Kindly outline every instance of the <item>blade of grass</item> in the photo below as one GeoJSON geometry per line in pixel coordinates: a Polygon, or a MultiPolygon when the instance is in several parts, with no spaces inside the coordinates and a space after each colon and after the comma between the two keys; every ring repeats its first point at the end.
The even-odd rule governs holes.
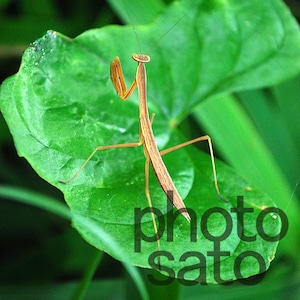
{"type": "MultiPolygon", "coordinates": [[[[272,88],[273,93],[282,115],[285,120],[290,133],[295,144],[299,152],[300,146],[300,133],[299,129],[300,125],[299,110],[300,88],[300,74],[298,76],[288,81],[278,85],[272,88]]],[[[297,159],[300,160],[299,155],[297,155],[297,159]]]]}
{"type": "MultiPolygon", "coordinates": [[[[299,156],[297,152],[295,140],[292,136],[290,130],[286,124],[286,120],[291,118],[286,118],[282,112],[282,111],[276,102],[272,89],[264,90],[260,89],[258,90],[244,91],[238,93],[238,98],[256,126],[266,145],[284,174],[291,185],[295,184],[299,174],[300,165],[299,156]]],[[[297,104],[296,99],[294,99],[297,104]]]]}
{"type": "Polygon", "coordinates": [[[72,298],[72,299],[76,300],[80,300],[85,298],[84,297],[91,282],[95,272],[103,256],[104,252],[100,251],[95,251],[94,255],[90,261],[90,266],[89,264],[85,271],[82,279],[80,283],[77,287],[72,298]]]}

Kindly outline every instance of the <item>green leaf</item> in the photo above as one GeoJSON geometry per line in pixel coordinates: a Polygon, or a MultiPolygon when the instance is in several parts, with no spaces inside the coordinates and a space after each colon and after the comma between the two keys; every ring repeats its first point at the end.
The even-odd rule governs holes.
{"type": "Polygon", "coordinates": [[[142,2],[138,0],[124,0],[120,1],[116,0],[108,0],[109,3],[114,10],[124,22],[126,24],[136,25],[139,24],[145,24],[151,22],[165,6],[164,1],[160,0],[150,0],[142,2]]]}
{"type": "MultiPolygon", "coordinates": [[[[148,207],[144,192],[144,157],[142,148],[115,149],[97,152],[77,178],[65,185],[58,182],[71,178],[96,146],[135,142],[139,139],[138,101],[136,92],[127,102],[120,101],[114,92],[109,76],[109,63],[117,54],[121,59],[127,83],[134,76],[136,66],[130,58],[131,54],[137,51],[137,44],[131,27],[109,26],[104,28],[87,31],[73,40],[51,30],[24,52],[21,68],[18,73],[3,84],[1,91],[1,109],[13,136],[19,155],[25,157],[41,177],[62,190],[73,214],[94,220],[122,247],[122,255],[106,247],[102,240],[74,218],[73,223],[82,236],[94,246],[105,251],[120,260],[126,260],[138,266],[149,267],[148,257],[157,250],[157,243],[141,241],[141,252],[133,251],[139,242],[137,228],[149,236],[153,236],[153,229],[149,213],[135,227],[135,208],[142,209],[148,207]]],[[[174,2],[153,24],[136,27],[142,45],[150,47],[151,63],[147,64],[149,111],[156,114],[153,127],[159,149],[169,147],[184,140],[181,134],[175,127],[201,101],[218,93],[274,84],[299,72],[300,65],[299,32],[297,25],[280,1],[190,1],[174,2]],[[154,41],[172,28],[157,46],[154,41]]],[[[192,222],[196,229],[196,241],[190,242],[190,225],[179,215],[174,225],[174,242],[166,241],[166,229],[161,240],[161,249],[171,254],[170,258],[162,257],[161,264],[168,267],[165,273],[189,280],[219,282],[217,274],[224,280],[233,280],[239,277],[247,277],[267,269],[276,252],[277,242],[269,242],[257,235],[256,219],[263,210],[275,205],[265,193],[251,185],[222,163],[217,161],[218,180],[221,193],[230,202],[226,203],[218,199],[214,186],[210,159],[208,155],[189,147],[169,154],[163,157],[172,178],[187,206],[195,212],[192,222]],[[220,263],[208,253],[215,250],[216,244],[206,238],[200,223],[201,217],[213,207],[226,212],[232,221],[232,231],[221,214],[216,212],[208,219],[208,231],[217,236],[228,229],[230,234],[220,245],[220,250],[228,252],[230,256],[220,256],[220,263]],[[230,209],[236,206],[236,196],[244,196],[244,206],[253,209],[244,219],[245,236],[255,236],[254,242],[245,242],[238,237],[237,228],[240,221],[230,209]],[[263,269],[249,257],[241,263],[241,275],[235,272],[235,261],[246,251],[254,251],[262,257],[263,269]],[[204,255],[200,277],[199,260],[194,254],[204,255]],[[183,259],[186,252],[192,256],[183,259]],[[215,269],[220,265],[222,270],[215,269]]],[[[150,175],[150,189],[153,206],[165,214],[168,210],[165,197],[152,171],[150,175]]],[[[264,230],[273,237],[280,232],[281,220],[274,214],[268,214],[264,219],[264,230]]]]}

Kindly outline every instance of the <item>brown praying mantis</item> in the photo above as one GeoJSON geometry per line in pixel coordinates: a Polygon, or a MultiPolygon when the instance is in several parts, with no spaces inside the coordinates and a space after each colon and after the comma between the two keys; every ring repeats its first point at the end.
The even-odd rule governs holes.
{"type": "Polygon", "coordinates": [[[187,221],[191,220],[184,203],[177,190],[162,159],[162,156],[173,151],[201,141],[207,141],[210,152],[215,188],[219,197],[223,199],[220,193],[218,185],[212,143],[208,135],[202,136],[161,151],[159,152],[152,129],[154,114],[150,120],[149,116],[147,102],[147,84],[145,63],[150,62],[150,56],[142,54],[132,54],[132,59],[138,63],[135,79],[127,90],[119,57],[115,57],[110,66],[110,77],[117,93],[122,100],[127,100],[136,88],[138,89],[139,107],[139,114],[140,126],[139,141],[131,143],[97,146],[94,150],[74,175],[68,180],[62,183],[67,183],[75,179],[97,151],[118,148],[122,148],[135,147],[143,145],[145,157],[145,193],[151,213],[151,217],[156,237],[158,248],[160,252],[160,242],[155,218],[152,205],[149,188],[149,164],[150,162],[158,181],[168,198],[184,217],[187,221]]]}

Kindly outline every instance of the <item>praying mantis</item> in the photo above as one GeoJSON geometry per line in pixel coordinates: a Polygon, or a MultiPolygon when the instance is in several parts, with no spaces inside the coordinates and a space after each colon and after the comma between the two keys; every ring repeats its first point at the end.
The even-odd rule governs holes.
{"type": "MultiPolygon", "coordinates": [[[[138,54],[134,53],[131,58],[137,62],[137,68],[136,75],[128,89],[126,87],[125,81],[120,60],[117,55],[110,64],[110,77],[114,87],[120,99],[124,101],[128,99],[136,88],[138,90],[139,106],[139,140],[135,142],[120,144],[106,145],[102,145],[95,148],[86,160],[73,176],[68,181],[60,181],[65,184],[75,179],[80,173],[95,154],[98,151],[111,149],[137,147],[143,145],[145,158],[145,193],[150,210],[154,231],[156,238],[158,251],[161,250],[159,237],[149,189],[149,165],[151,164],[157,179],[162,189],[168,198],[185,219],[190,222],[191,218],[179,193],[173,182],[171,177],[162,159],[162,156],[176,150],[201,141],[207,141],[209,148],[213,173],[214,185],[219,198],[226,201],[222,196],[219,190],[217,179],[217,175],[211,138],[207,135],[202,136],[161,151],[158,149],[152,128],[152,124],[154,119],[154,113],[150,119],[148,110],[147,99],[147,80],[145,63],[150,62],[150,56],[143,54],[138,54]]],[[[183,15],[167,32],[170,30],[184,17],[183,15]]]]}
{"type": "MultiPolygon", "coordinates": [[[[186,207],[179,194],[162,159],[162,155],[166,154],[175,150],[200,141],[207,140],[209,146],[211,157],[214,179],[215,187],[218,195],[222,198],[219,189],[217,182],[216,170],[211,139],[208,135],[197,138],[161,151],[159,151],[155,140],[152,128],[152,125],[154,114],[150,121],[147,103],[147,80],[145,64],[146,63],[150,62],[150,56],[143,54],[132,54],[132,59],[138,63],[136,76],[128,90],[126,86],[119,57],[115,57],[110,66],[110,76],[115,89],[122,100],[127,100],[136,88],[138,89],[139,107],[140,133],[140,137],[138,142],[129,144],[113,145],[117,148],[124,147],[132,147],[139,146],[143,144],[144,148],[144,152],[146,160],[145,165],[145,192],[148,204],[151,210],[152,206],[149,189],[149,164],[150,162],[158,181],[160,184],[164,192],[173,204],[186,219],[189,223],[191,219],[187,211],[186,207]],[[172,199],[169,195],[168,191],[171,191],[172,199]]],[[[158,249],[160,252],[160,245],[157,233],[157,228],[153,211],[151,211],[151,214],[152,221],[157,239],[158,249]]],[[[103,148],[96,148],[94,152],[103,148]]]]}
{"type": "Polygon", "coordinates": [[[149,164],[151,164],[158,181],[168,198],[189,223],[191,219],[185,205],[175,186],[167,169],[162,159],[163,155],[192,144],[202,141],[207,141],[209,147],[213,173],[215,189],[219,197],[222,198],[218,185],[212,143],[209,135],[201,136],[159,152],[152,129],[152,124],[154,117],[153,114],[150,120],[147,103],[147,81],[145,64],[150,62],[150,56],[143,54],[132,54],[132,59],[137,62],[137,69],[135,78],[127,90],[119,56],[115,57],[110,66],[110,77],[115,89],[121,100],[127,100],[136,88],[138,90],[139,106],[139,116],[140,126],[139,141],[131,143],[97,146],[76,173],[68,180],[62,183],[68,183],[76,178],[97,151],[118,148],[122,148],[137,147],[143,145],[145,157],[145,193],[150,209],[152,221],[158,246],[158,251],[160,251],[160,242],[158,236],[158,232],[154,214],[152,209],[152,205],[149,188],[149,164]]]}

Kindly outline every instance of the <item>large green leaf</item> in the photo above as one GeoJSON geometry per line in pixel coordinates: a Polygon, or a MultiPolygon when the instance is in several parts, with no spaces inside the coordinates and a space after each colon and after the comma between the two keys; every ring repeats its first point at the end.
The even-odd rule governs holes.
{"type": "MultiPolygon", "coordinates": [[[[144,158],[142,148],[117,149],[98,152],[76,179],[65,185],[58,182],[70,178],[82,164],[96,146],[133,142],[139,139],[138,101],[136,93],[126,102],[120,101],[114,91],[109,78],[109,62],[117,55],[121,58],[126,80],[134,77],[136,65],[130,58],[132,52],[137,52],[135,36],[131,27],[110,26],[101,29],[89,30],[73,40],[51,30],[43,37],[35,42],[24,54],[22,64],[18,73],[3,84],[1,91],[1,109],[12,133],[19,155],[25,157],[41,177],[62,190],[73,214],[78,214],[94,220],[122,246],[123,257],[106,248],[103,242],[74,220],[74,226],[89,243],[121,260],[125,258],[136,265],[149,268],[148,257],[157,250],[157,243],[141,241],[141,252],[133,251],[138,244],[137,230],[140,225],[142,231],[153,237],[152,223],[148,213],[135,227],[135,209],[148,207],[144,192],[144,158]]],[[[153,24],[136,27],[142,45],[152,46],[149,51],[152,61],[146,66],[148,71],[148,98],[150,111],[156,114],[153,126],[159,149],[174,145],[183,140],[182,135],[175,127],[200,101],[218,93],[273,84],[293,75],[300,70],[298,27],[284,6],[278,1],[190,1],[174,2],[153,24]],[[176,26],[156,45],[155,40],[177,22],[176,26]]],[[[215,191],[209,156],[190,147],[163,156],[175,184],[187,206],[196,212],[191,224],[198,223],[196,241],[190,243],[190,226],[183,217],[179,216],[174,225],[174,242],[166,241],[166,231],[161,240],[161,249],[171,254],[175,259],[162,258],[161,264],[172,269],[175,276],[212,282],[221,282],[215,277],[219,274],[222,280],[233,280],[240,276],[247,277],[267,269],[275,254],[277,242],[268,242],[257,235],[256,219],[265,208],[275,206],[267,195],[246,182],[221,162],[217,162],[218,178],[221,193],[230,202],[226,203],[218,199],[215,191]],[[225,209],[233,223],[232,233],[220,244],[220,251],[227,251],[231,256],[220,256],[221,271],[215,269],[219,264],[207,251],[214,251],[214,243],[206,238],[200,227],[200,217],[210,209],[218,207],[225,209]],[[245,218],[245,235],[256,237],[254,242],[245,242],[237,236],[238,221],[235,213],[229,209],[236,206],[236,196],[244,196],[246,207],[254,209],[245,218]],[[260,269],[255,259],[247,258],[241,265],[242,275],[235,273],[234,262],[246,251],[254,251],[262,257],[264,267],[260,269]],[[179,261],[185,252],[203,254],[206,260],[201,272],[205,277],[199,278],[199,258],[192,257],[179,261]]],[[[153,206],[166,214],[167,210],[165,197],[151,172],[150,187],[153,206]]],[[[226,228],[224,217],[217,212],[209,217],[208,230],[215,235],[220,235],[226,228]]],[[[264,230],[273,237],[280,231],[281,221],[275,214],[268,214],[264,219],[264,230]]]]}

